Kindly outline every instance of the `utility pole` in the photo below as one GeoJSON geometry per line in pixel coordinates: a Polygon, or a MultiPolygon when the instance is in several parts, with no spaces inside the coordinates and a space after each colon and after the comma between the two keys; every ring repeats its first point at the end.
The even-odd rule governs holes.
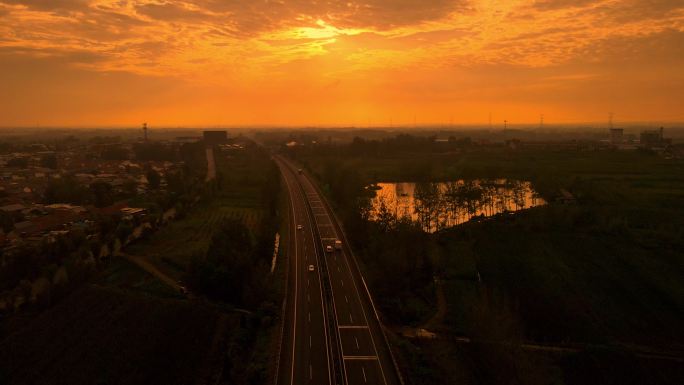
{"type": "Polygon", "coordinates": [[[609,128],[612,129],[613,129],[613,112],[610,112],[609,115],[609,128]]]}

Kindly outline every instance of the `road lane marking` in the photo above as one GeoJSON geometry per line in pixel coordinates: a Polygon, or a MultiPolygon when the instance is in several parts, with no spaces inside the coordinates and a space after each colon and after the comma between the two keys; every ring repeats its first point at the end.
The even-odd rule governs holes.
{"type": "Polygon", "coordinates": [[[354,337],[357,349],[358,351],[360,348],[359,343],[357,338],[356,336],[354,337]]]}
{"type": "Polygon", "coordinates": [[[344,283],[343,280],[340,280],[342,287],[344,287],[344,283]]]}
{"type": "Polygon", "coordinates": [[[345,294],[345,300],[348,304],[349,303],[348,298],[345,294]]]}
{"type": "MultiPolygon", "coordinates": [[[[295,356],[297,320],[298,276],[298,269],[296,268],[298,264],[298,237],[295,232],[294,242],[295,250],[295,272],[294,315],[294,319],[292,324],[293,328],[292,358],[291,369],[291,379],[290,384],[294,383],[295,356]]],[[[288,180],[285,176],[283,171],[283,175],[286,182],[290,199],[291,209],[292,214],[293,226],[296,226],[297,218],[294,201],[294,193],[288,180]]]]}
{"type": "Polygon", "coordinates": [[[362,371],[364,380],[364,382],[368,382],[367,381],[366,375],[364,367],[362,367],[362,371]]]}
{"type": "MultiPolygon", "coordinates": [[[[289,191],[291,207],[295,224],[297,223],[296,216],[302,214],[295,208],[295,194],[299,200],[303,201],[306,208],[306,202],[309,198],[302,183],[290,168],[290,166],[284,166],[281,170],[289,191]],[[286,175],[285,169],[290,169],[291,176],[295,176],[293,182],[286,175]],[[299,185],[293,190],[293,183],[299,185]]],[[[330,362],[330,348],[328,345],[328,338],[326,310],[323,307],[323,318],[325,337],[326,354],[327,358],[326,366],[328,372],[329,382],[333,383],[330,362]]],[[[306,226],[310,233],[311,237],[310,239],[305,232],[303,235],[304,247],[308,251],[306,242],[308,238],[315,243],[314,229],[308,214],[303,214],[307,222],[306,226]]],[[[293,324],[293,335],[296,335],[297,311],[297,307],[298,269],[295,269],[295,321],[293,324]]],[[[293,336],[292,353],[292,361],[291,384],[294,384],[295,349],[297,338],[293,336]]],[[[295,264],[299,265],[298,257],[297,238],[295,235],[295,264]]],[[[321,300],[323,303],[323,290],[320,275],[320,269],[318,272],[321,300]]],[[[315,247],[313,258],[318,259],[318,253],[315,247]]],[[[312,380],[312,368],[310,364],[310,380],[312,380]]],[[[280,159],[281,165],[288,164],[284,160],[280,159]]],[[[308,318],[311,324],[311,314],[309,309],[308,318]]],[[[305,254],[307,262],[309,256],[305,254]]],[[[319,197],[318,203],[322,204],[319,197]]]]}
{"type": "Polygon", "coordinates": [[[350,320],[350,324],[351,322],[353,325],[353,322],[354,324],[353,319],[351,312],[349,315],[350,320]]]}

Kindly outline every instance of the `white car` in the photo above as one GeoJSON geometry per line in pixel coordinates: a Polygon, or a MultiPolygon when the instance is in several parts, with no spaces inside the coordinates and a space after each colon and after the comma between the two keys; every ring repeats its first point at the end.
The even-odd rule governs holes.
{"type": "Polygon", "coordinates": [[[310,272],[314,271],[314,265],[310,264],[308,268],[308,269],[310,272]]]}
{"type": "Polygon", "coordinates": [[[297,230],[303,230],[303,226],[301,225],[297,225],[297,230]]]}
{"type": "Polygon", "coordinates": [[[326,248],[326,252],[333,252],[333,247],[329,245],[327,245],[326,248]]]}

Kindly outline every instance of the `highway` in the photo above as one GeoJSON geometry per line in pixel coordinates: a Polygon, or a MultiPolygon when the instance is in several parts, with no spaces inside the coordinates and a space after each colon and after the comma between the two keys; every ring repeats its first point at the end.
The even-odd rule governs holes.
{"type": "Polygon", "coordinates": [[[365,283],[355,261],[341,227],[326,201],[306,174],[299,174],[295,166],[281,157],[276,157],[289,195],[291,208],[290,225],[288,295],[286,301],[282,344],[276,381],[278,385],[313,384],[327,384],[350,385],[361,384],[400,385],[400,380],[365,283]],[[334,241],[340,239],[343,246],[341,250],[334,249],[334,241]],[[333,246],[333,252],[326,251],[326,246],[333,246]],[[309,271],[309,265],[314,265],[314,271],[309,271]]]}

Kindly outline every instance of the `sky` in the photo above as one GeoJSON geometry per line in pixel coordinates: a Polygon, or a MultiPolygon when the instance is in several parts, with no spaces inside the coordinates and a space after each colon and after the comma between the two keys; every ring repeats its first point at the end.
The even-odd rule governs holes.
{"type": "Polygon", "coordinates": [[[489,124],[514,124],[539,122],[543,113],[545,123],[606,122],[611,111],[616,123],[684,121],[684,0],[374,0],[354,1],[296,0],[0,0],[0,126],[139,126],[143,121],[154,126],[390,126],[440,124],[489,124]]]}

